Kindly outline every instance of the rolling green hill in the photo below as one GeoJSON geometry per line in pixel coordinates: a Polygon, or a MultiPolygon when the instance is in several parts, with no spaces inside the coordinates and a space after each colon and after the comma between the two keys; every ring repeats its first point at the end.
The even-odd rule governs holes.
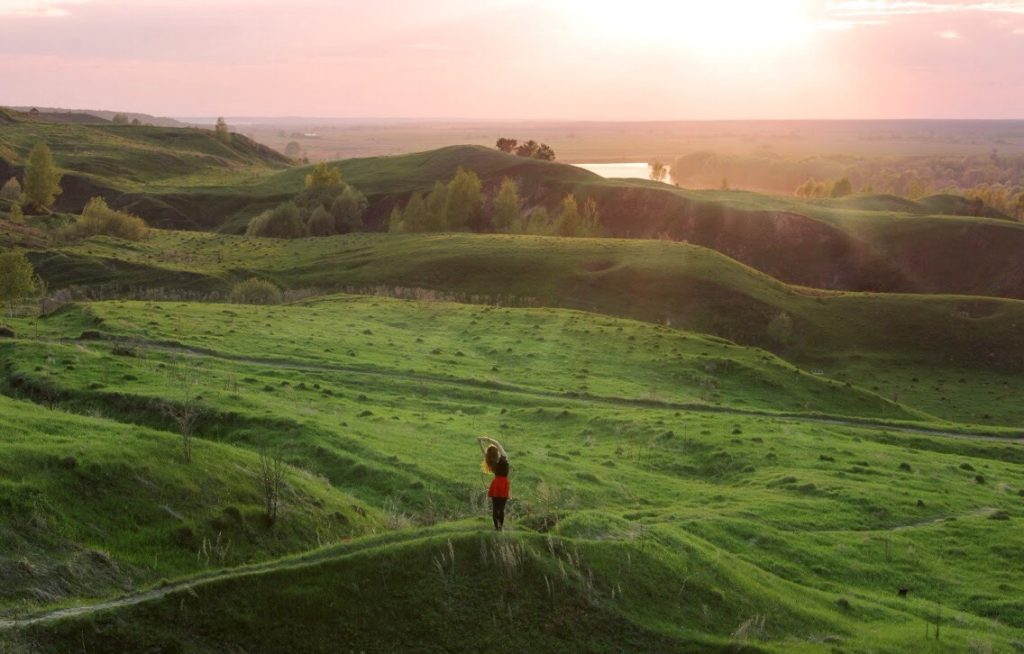
{"type": "Polygon", "coordinates": [[[61,615],[13,630],[10,621],[97,596],[116,597],[117,577],[97,593],[73,586],[58,602],[30,591],[44,582],[29,572],[0,614],[0,643],[15,651],[223,650],[332,651],[339,642],[367,652],[419,647],[461,652],[488,643],[534,643],[533,651],[554,651],[575,644],[597,651],[744,651],[957,652],[977,646],[1002,651],[1021,638],[1020,506],[1021,446],[933,420],[930,433],[903,431],[928,417],[865,390],[799,371],[766,353],[660,326],[571,311],[335,295],[268,307],[170,301],[104,302],[69,306],[42,319],[13,319],[19,337],[0,343],[6,387],[5,415],[15,415],[15,437],[2,460],[17,477],[2,516],[28,553],[8,569],[40,570],[61,515],[77,516],[62,538],[63,547],[102,548],[117,569],[153,564],[138,581],[199,571],[92,613],[61,615]],[[490,535],[475,435],[499,436],[513,459],[513,502],[506,534],[490,535]],[[175,459],[172,426],[155,402],[179,397],[173,369],[186,365],[199,369],[203,417],[197,426],[196,464],[175,459]],[[250,470],[257,450],[281,451],[290,465],[281,519],[295,531],[258,527],[250,470]],[[297,537],[324,514],[335,538],[352,533],[351,541],[268,562],[264,553],[276,538],[297,537]],[[184,520],[197,537],[218,528],[255,553],[240,560],[194,559],[197,544],[178,545],[173,537],[184,520]],[[362,519],[347,505],[370,506],[366,537],[350,531],[362,519]],[[238,506],[245,528],[223,526],[225,507],[238,506]],[[942,640],[924,639],[926,624],[941,622],[942,640]],[[24,530],[25,520],[52,530],[24,530]],[[346,515],[341,530],[331,511],[346,515]]]}
{"type": "MultiPolygon", "coordinates": [[[[916,202],[887,196],[856,196],[839,200],[809,201],[737,191],[692,191],[640,180],[606,180],[574,166],[524,159],[479,146],[452,146],[422,153],[337,161],[345,179],[360,189],[372,202],[366,219],[370,229],[382,230],[391,209],[416,191],[427,191],[436,180],[448,181],[460,165],[476,171],[489,192],[505,177],[519,179],[525,204],[544,205],[553,210],[568,191],[598,200],[604,225],[609,235],[628,238],[664,238],[708,246],[785,282],[825,289],[912,293],[981,295],[1024,298],[1024,266],[1017,255],[1024,247],[1024,225],[993,218],[943,215],[970,209],[952,196],[937,196],[916,202]]],[[[240,233],[254,214],[293,197],[301,190],[308,167],[292,167],[282,156],[237,134],[229,145],[219,142],[209,130],[159,127],[49,124],[7,111],[8,125],[0,136],[0,178],[14,174],[34,142],[49,142],[59,165],[67,170],[57,209],[77,212],[91,195],[103,195],[114,206],[140,214],[154,226],[240,233]]]]}
{"type": "Polygon", "coordinates": [[[721,336],[745,344],[762,346],[799,360],[832,360],[854,354],[920,360],[930,364],[994,370],[1021,370],[1023,305],[1020,301],[969,297],[824,292],[784,284],[707,248],[665,241],[563,238],[495,235],[354,235],[292,241],[177,232],[156,232],[150,240],[132,244],[97,237],[78,245],[32,254],[34,264],[52,289],[83,283],[113,293],[149,288],[203,295],[225,294],[231,282],[254,275],[267,278],[291,289],[350,290],[402,295],[422,289],[461,301],[494,301],[512,305],[565,307],[629,317],[721,336]],[[793,320],[789,333],[772,335],[767,326],[782,312],[793,320]]]}

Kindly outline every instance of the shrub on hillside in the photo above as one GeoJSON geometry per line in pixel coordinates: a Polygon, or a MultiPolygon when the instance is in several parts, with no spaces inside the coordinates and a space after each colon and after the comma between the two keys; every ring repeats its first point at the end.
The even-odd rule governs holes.
{"type": "Polygon", "coordinates": [[[294,203],[288,202],[258,215],[251,220],[246,231],[246,235],[251,236],[282,238],[302,238],[308,236],[308,230],[300,215],[299,211],[294,203]]]}
{"type": "Polygon", "coordinates": [[[105,235],[134,241],[138,241],[146,235],[147,227],[144,221],[140,218],[131,214],[111,209],[102,197],[93,197],[86,205],[79,219],[63,231],[63,236],[71,238],[85,238],[97,235],[105,235]]]}
{"type": "Polygon", "coordinates": [[[11,177],[0,189],[0,198],[14,202],[20,201],[22,193],[22,189],[21,185],[15,177],[11,177]]]}
{"type": "Polygon", "coordinates": [[[332,214],[321,206],[318,206],[312,213],[307,223],[308,232],[310,236],[329,236],[336,233],[335,218],[332,214]]]}
{"type": "Polygon", "coordinates": [[[279,304],[282,300],[282,292],[277,286],[268,281],[254,278],[233,285],[230,296],[231,302],[241,304],[256,304],[260,305],[279,304]]]}
{"type": "Polygon", "coordinates": [[[339,233],[344,233],[361,230],[363,226],[363,216],[368,207],[368,201],[362,193],[350,185],[344,185],[344,190],[334,198],[329,211],[335,216],[335,230],[339,233]]]}

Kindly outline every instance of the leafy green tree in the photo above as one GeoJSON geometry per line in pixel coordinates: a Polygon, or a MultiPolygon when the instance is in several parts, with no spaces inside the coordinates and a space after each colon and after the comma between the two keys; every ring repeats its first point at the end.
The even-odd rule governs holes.
{"type": "Polygon", "coordinates": [[[285,146],[284,153],[287,157],[294,159],[298,159],[301,155],[301,145],[296,141],[291,141],[285,146]]]}
{"type": "Polygon", "coordinates": [[[553,227],[551,217],[546,208],[542,206],[538,206],[533,208],[523,220],[522,232],[530,234],[543,235],[552,233],[553,227]]]}
{"type": "Polygon", "coordinates": [[[298,207],[294,203],[288,202],[260,214],[251,220],[246,231],[246,235],[251,236],[282,238],[302,238],[307,236],[308,232],[305,224],[302,220],[298,207]]]}
{"type": "Polygon", "coordinates": [[[430,217],[426,203],[421,192],[414,192],[404,208],[403,217],[403,231],[416,232],[428,231],[430,224],[430,217]]]}
{"type": "Polygon", "coordinates": [[[39,143],[32,149],[25,167],[23,188],[24,202],[37,211],[45,211],[50,207],[61,192],[60,182],[61,176],[55,165],[49,147],[44,143],[39,143]]]}
{"type": "Polygon", "coordinates": [[[460,231],[468,229],[477,216],[484,203],[484,198],[481,181],[475,172],[467,170],[460,166],[452,180],[448,183],[445,207],[446,227],[452,231],[460,231]]]}
{"type": "Polygon", "coordinates": [[[37,282],[32,264],[21,250],[9,250],[0,254],[0,308],[5,307],[10,308],[17,302],[37,289],[37,282]]]}
{"type": "Polygon", "coordinates": [[[225,143],[230,143],[231,137],[228,125],[223,117],[218,117],[216,121],[215,130],[215,137],[219,140],[225,143]]]}
{"type": "Polygon", "coordinates": [[[21,205],[16,203],[12,207],[8,217],[12,222],[17,223],[21,223],[24,219],[24,215],[22,210],[21,205]]]}
{"type": "Polygon", "coordinates": [[[509,232],[521,219],[521,213],[520,199],[518,191],[518,185],[515,180],[506,177],[502,181],[498,192],[494,199],[492,220],[493,228],[499,232],[509,232]]]}
{"type": "Polygon", "coordinates": [[[336,221],[333,214],[319,205],[312,213],[307,222],[308,231],[310,236],[329,236],[337,233],[336,228],[336,221]]]}
{"type": "Polygon", "coordinates": [[[326,162],[320,162],[315,165],[313,169],[305,178],[305,189],[310,190],[331,189],[340,188],[343,183],[341,173],[339,169],[328,166],[326,162]]]}
{"type": "Polygon", "coordinates": [[[14,202],[19,202],[22,195],[22,188],[16,177],[11,177],[0,189],[0,198],[14,202]]]}
{"type": "Polygon", "coordinates": [[[365,196],[351,185],[345,185],[344,189],[332,202],[330,212],[335,217],[335,229],[337,233],[344,233],[363,230],[363,217],[368,207],[368,202],[365,196]]]}
{"type": "Polygon", "coordinates": [[[562,202],[561,209],[555,225],[555,233],[560,236],[572,237],[581,235],[583,230],[582,218],[580,214],[575,196],[570,193],[566,195],[562,202]]]}
{"type": "Polygon", "coordinates": [[[849,179],[844,177],[835,182],[831,190],[831,198],[838,198],[845,197],[852,194],[852,185],[849,179]]]}
{"type": "Polygon", "coordinates": [[[402,210],[395,204],[391,212],[388,223],[388,233],[401,233],[406,231],[406,227],[403,218],[402,210]]]}
{"type": "Polygon", "coordinates": [[[501,151],[507,153],[511,153],[515,150],[518,143],[516,139],[502,137],[497,140],[496,147],[501,151]]]}
{"type": "Polygon", "coordinates": [[[427,213],[423,231],[442,231],[446,228],[447,222],[447,218],[446,209],[448,188],[441,181],[436,181],[426,200],[427,213]]]}
{"type": "Polygon", "coordinates": [[[598,204],[592,197],[588,197],[583,204],[581,212],[582,228],[584,234],[590,236],[597,236],[601,235],[603,231],[598,204]]]}

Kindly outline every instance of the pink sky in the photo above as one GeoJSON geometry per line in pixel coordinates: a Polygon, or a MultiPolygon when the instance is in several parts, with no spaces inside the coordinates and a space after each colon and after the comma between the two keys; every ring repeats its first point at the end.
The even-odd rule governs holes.
{"type": "Polygon", "coordinates": [[[1024,118],[1024,1],[829,0],[633,0],[624,3],[595,0],[378,0],[371,2],[341,0],[0,0],[0,104],[124,110],[174,116],[264,116],[433,117],[620,120],[779,118],[1024,118]]]}

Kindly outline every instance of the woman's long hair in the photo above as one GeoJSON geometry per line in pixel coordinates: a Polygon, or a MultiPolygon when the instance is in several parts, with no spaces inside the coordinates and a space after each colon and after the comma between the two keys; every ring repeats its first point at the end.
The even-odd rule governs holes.
{"type": "Polygon", "coordinates": [[[493,444],[486,447],[484,459],[481,463],[481,466],[484,472],[489,473],[493,473],[501,457],[499,449],[493,444]]]}

